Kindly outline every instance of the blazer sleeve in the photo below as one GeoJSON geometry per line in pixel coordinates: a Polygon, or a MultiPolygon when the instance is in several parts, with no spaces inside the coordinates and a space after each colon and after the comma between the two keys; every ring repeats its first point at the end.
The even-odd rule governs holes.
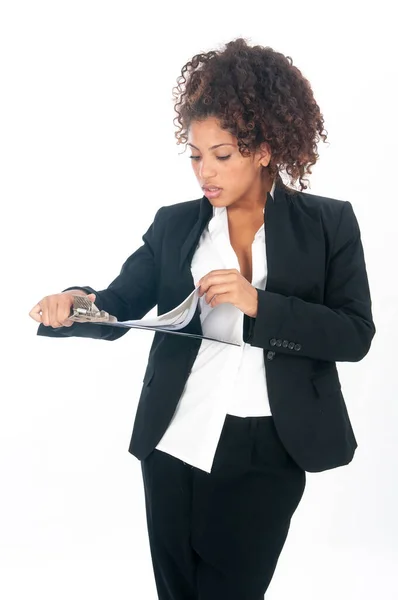
{"type": "Polygon", "coordinates": [[[325,287],[324,304],[319,304],[306,301],[294,296],[287,296],[256,288],[258,292],[258,310],[256,318],[244,315],[243,330],[243,340],[253,346],[280,353],[306,357],[328,361],[359,361],[365,357],[369,350],[376,331],[372,316],[370,292],[359,225],[350,202],[346,201],[343,206],[327,273],[325,287]]]}
{"type": "MultiPolygon", "coordinates": [[[[158,289],[156,259],[156,248],[161,239],[160,226],[160,216],[163,206],[157,212],[153,222],[142,237],[144,243],[123,263],[119,274],[109,285],[106,289],[98,291],[89,286],[71,286],[61,291],[76,289],[84,290],[87,294],[92,293],[96,294],[95,304],[99,310],[104,310],[110,314],[116,316],[118,321],[142,319],[158,302],[158,289]]],[[[113,341],[125,335],[130,329],[97,323],[74,323],[69,327],[54,328],[40,324],[36,334],[51,337],[85,337],[113,341]]]]}

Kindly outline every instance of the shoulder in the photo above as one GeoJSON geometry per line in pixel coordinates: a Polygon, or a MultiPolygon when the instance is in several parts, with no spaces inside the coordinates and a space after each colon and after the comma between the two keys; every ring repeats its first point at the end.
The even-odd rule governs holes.
{"type": "Polygon", "coordinates": [[[348,204],[346,200],[304,192],[295,191],[292,194],[286,193],[286,197],[290,202],[293,207],[315,214],[336,215],[334,214],[340,215],[344,208],[345,204],[348,204]]]}
{"type": "MultiPolygon", "coordinates": [[[[351,203],[344,199],[297,191],[290,188],[290,193],[286,191],[283,192],[284,198],[288,205],[296,214],[322,223],[326,229],[332,229],[336,230],[339,225],[341,220],[347,219],[356,220],[351,203]]],[[[174,224],[182,219],[185,222],[193,222],[199,217],[201,198],[186,201],[163,206],[159,208],[156,214],[155,219],[160,222],[162,226],[170,222],[174,224]]]]}
{"type": "Polygon", "coordinates": [[[290,194],[286,192],[285,196],[292,210],[298,215],[304,215],[314,221],[320,222],[325,230],[336,233],[338,229],[347,227],[357,229],[357,220],[351,202],[345,199],[319,195],[306,192],[292,191],[295,192],[290,194]]]}
{"type": "Polygon", "coordinates": [[[162,211],[162,218],[166,218],[168,216],[185,215],[183,214],[198,213],[200,206],[200,199],[193,199],[195,200],[190,200],[172,204],[168,205],[164,205],[158,210],[162,211]]]}
{"type": "Polygon", "coordinates": [[[160,222],[164,225],[171,221],[174,223],[178,222],[182,219],[184,222],[192,220],[193,221],[197,219],[200,211],[200,204],[201,199],[190,200],[173,204],[160,206],[155,216],[155,220],[160,222]]]}

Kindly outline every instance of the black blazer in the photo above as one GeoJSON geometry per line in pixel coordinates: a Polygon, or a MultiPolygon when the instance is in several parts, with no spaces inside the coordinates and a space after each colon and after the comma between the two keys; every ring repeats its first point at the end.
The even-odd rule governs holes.
{"type": "MultiPolygon", "coordinates": [[[[270,407],[278,434],[288,453],[305,471],[318,472],[347,464],[352,460],[357,444],[347,411],[335,361],[360,361],[367,354],[376,331],[372,316],[370,293],[359,226],[350,202],[289,190],[278,176],[273,199],[268,192],[264,216],[268,276],[265,290],[258,289],[258,313],[256,318],[243,316],[243,340],[263,350],[270,407]]],[[[190,266],[200,236],[213,214],[211,202],[204,196],[198,199],[161,207],[156,213],[154,220],[142,238],[144,243],[123,264],[119,275],[106,289],[98,291],[88,286],[72,286],[66,289],[80,288],[96,294],[95,305],[122,320],[141,319],[157,304],[159,314],[167,312],[183,301],[194,289],[190,266]]],[[[129,452],[142,460],[155,448],[170,423],[201,344],[200,339],[155,332],[134,423],[129,452]]],[[[54,337],[80,336],[113,341],[131,330],[108,325],[75,323],[70,327],[54,328],[40,324],[36,334],[54,337]]],[[[192,320],[184,331],[202,334],[198,307],[192,320]]]]}

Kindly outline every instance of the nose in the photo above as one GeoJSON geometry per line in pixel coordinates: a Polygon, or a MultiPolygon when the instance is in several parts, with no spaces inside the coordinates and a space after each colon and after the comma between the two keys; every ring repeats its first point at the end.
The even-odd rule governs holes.
{"type": "Polygon", "coordinates": [[[198,175],[202,181],[207,181],[213,178],[216,174],[216,172],[210,163],[210,160],[206,161],[203,160],[203,159],[199,161],[198,171],[198,175]]]}

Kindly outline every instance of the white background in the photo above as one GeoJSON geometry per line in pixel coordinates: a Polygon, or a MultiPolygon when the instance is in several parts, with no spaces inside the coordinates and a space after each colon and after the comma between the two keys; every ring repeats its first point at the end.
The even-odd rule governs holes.
{"type": "Polygon", "coordinates": [[[396,239],[398,234],[396,168],[397,46],[391,2],[364,3],[242,2],[132,3],[75,0],[3,3],[0,11],[1,231],[2,310],[1,345],[2,355],[0,441],[0,596],[7,600],[157,599],[147,535],[140,462],[127,451],[153,333],[135,329],[113,344],[89,339],[54,339],[36,336],[37,324],[27,313],[44,296],[77,284],[103,289],[118,275],[123,261],[140,245],[158,207],[203,196],[183,146],[176,146],[172,90],[183,65],[199,52],[208,52],[239,36],[289,55],[311,83],[324,117],[330,145],[319,143],[320,158],[311,175],[311,193],[350,201],[360,223],[377,330],[370,353],[360,363],[338,363],[344,394],[359,445],[353,462],[345,467],[307,476],[307,485],[266,597],[272,600],[396,599],[398,554],[397,327],[396,239]]]}

